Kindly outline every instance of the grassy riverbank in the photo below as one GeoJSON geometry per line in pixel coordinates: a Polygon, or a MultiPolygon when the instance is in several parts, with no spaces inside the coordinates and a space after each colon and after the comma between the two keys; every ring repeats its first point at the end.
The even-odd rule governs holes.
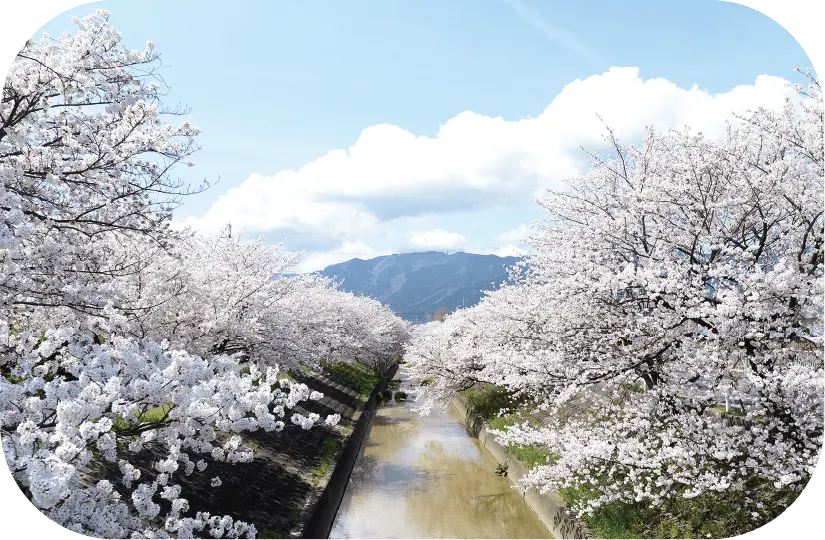
{"type": "MultiPolygon", "coordinates": [[[[181,495],[193,505],[212,508],[217,513],[256,524],[262,538],[287,538],[307,523],[321,488],[332,474],[359,417],[359,410],[381,378],[368,368],[359,364],[329,364],[321,374],[296,371],[282,373],[281,377],[302,383],[325,394],[323,399],[302,401],[297,408],[304,414],[316,413],[323,418],[332,413],[341,414],[338,426],[327,426],[321,421],[308,431],[290,422],[287,416],[282,432],[260,430],[243,433],[243,445],[254,451],[254,461],[234,464],[202,456],[208,467],[202,475],[200,470],[180,477],[181,495]],[[219,476],[221,483],[220,487],[211,487],[211,480],[219,476]]],[[[178,412],[173,403],[166,403],[156,407],[142,407],[114,419],[114,429],[122,439],[120,451],[141,471],[141,480],[153,481],[158,474],[152,465],[163,458],[161,444],[147,443],[140,450],[132,451],[127,444],[139,435],[135,427],[150,424],[164,425],[178,412]]],[[[101,458],[84,469],[83,473],[91,483],[106,479],[118,488],[123,474],[116,463],[107,462],[101,458]]],[[[218,442],[223,442],[231,433],[218,433],[218,442]]]]}
{"type": "MultiPolygon", "coordinates": [[[[676,497],[663,501],[662,505],[654,508],[643,502],[634,503],[614,502],[603,505],[590,514],[583,515],[581,519],[596,538],[722,538],[740,535],[754,529],[752,519],[744,509],[744,495],[730,490],[725,492],[707,493],[691,498],[676,497]]],[[[490,385],[477,385],[463,393],[470,408],[490,430],[503,430],[517,422],[541,423],[541,421],[528,406],[513,399],[503,388],[490,385]]],[[[763,512],[771,519],[776,517],[796,499],[798,492],[777,489],[766,483],[753,480],[746,491],[761,493],[761,498],[766,502],[763,512]]],[[[557,457],[548,449],[534,446],[508,445],[509,453],[529,469],[551,463],[557,457]]],[[[598,483],[574,488],[563,488],[558,493],[570,509],[599,498],[601,494],[598,483]]],[[[733,417],[737,411],[728,411],[733,417]]]]}
{"type": "Polygon", "coordinates": [[[364,400],[368,397],[373,388],[378,384],[381,378],[377,373],[358,363],[340,363],[322,362],[321,365],[324,371],[328,373],[331,377],[339,381],[349,387],[358,391],[364,400]]]}

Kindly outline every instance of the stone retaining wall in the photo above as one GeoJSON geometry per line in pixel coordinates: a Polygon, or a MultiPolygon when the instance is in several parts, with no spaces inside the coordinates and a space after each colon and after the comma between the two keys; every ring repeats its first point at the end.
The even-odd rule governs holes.
{"type": "Polygon", "coordinates": [[[536,489],[525,490],[518,482],[527,472],[525,466],[508,452],[507,448],[496,442],[493,435],[489,434],[478,417],[470,411],[465,397],[457,394],[451,403],[459,413],[468,429],[495,458],[498,462],[507,464],[507,476],[514,481],[513,487],[520,493],[527,504],[534,512],[554,538],[568,539],[579,538],[590,538],[591,534],[583,523],[570,514],[559,495],[555,493],[540,494],[536,489]]]}

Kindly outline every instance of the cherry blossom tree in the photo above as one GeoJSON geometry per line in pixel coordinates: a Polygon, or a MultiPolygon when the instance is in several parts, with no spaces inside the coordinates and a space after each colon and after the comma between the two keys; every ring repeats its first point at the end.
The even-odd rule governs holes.
{"type": "MultiPolygon", "coordinates": [[[[166,109],[161,100],[165,88],[158,72],[159,57],[151,43],[141,52],[124,47],[105,10],[75,22],[76,32],[25,44],[7,76],[0,110],[0,426],[4,456],[16,481],[35,505],[51,519],[75,531],[100,537],[255,536],[255,526],[190,507],[177,480],[189,474],[208,474],[203,456],[230,463],[250,461],[254,454],[239,434],[254,430],[281,431],[290,409],[303,400],[324,397],[303,384],[278,376],[284,367],[316,368],[322,359],[357,361],[365,355],[384,357],[397,354],[408,327],[378,302],[339,291],[335,282],[315,276],[284,276],[297,260],[260,240],[246,241],[226,235],[202,236],[169,228],[172,208],[191,190],[173,176],[176,165],[188,162],[198,130],[185,121],[173,126],[165,118],[185,111],[166,109]],[[151,479],[125,457],[148,447],[163,449],[163,458],[153,463],[151,479]],[[89,465],[100,460],[116,463],[123,475],[119,485],[89,476],[89,465]]],[[[322,420],[320,416],[293,414],[289,420],[307,430],[322,420]]],[[[341,417],[332,415],[323,421],[333,426],[341,417]]],[[[223,482],[215,476],[210,484],[217,489],[223,482]]]]}
{"type": "Polygon", "coordinates": [[[201,453],[219,461],[240,462],[252,460],[252,453],[235,433],[259,429],[281,431],[286,409],[311,396],[308,387],[285,379],[278,381],[278,369],[271,367],[263,374],[253,364],[246,373],[239,372],[237,358],[221,355],[204,359],[154,342],[115,337],[107,344],[96,344],[90,334],[79,334],[71,327],[40,333],[1,326],[3,374],[0,380],[0,420],[3,426],[3,448],[8,465],[35,505],[53,520],[78,532],[106,537],[123,537],[133,533],[152,536],[168,531],[188,535],[191,531],[227,526],[229,536],[255,535],[254,525],[199,513],[194,518],[181,515],[190,508],[174,478],[203,470],[205,463],[196,456],[201,453]],[[103,479],[91,487],[82,487],[82,468],[95,458],[119,463],[124,485],[132,490],[129,504],[122,500],[109,481],[103,479]],[[138,453],[146,444],[163,445],[168,457],[155,463],[156,478],[132,486],[140,477],[139,470],[119,455],[121,446],[138,453]],[[171,501],[171,510],[160,520],[157,496],[171,501]],[[161,418],[147,416],[147,411],[166,405],[161,418]],[[159,520],[163,527],[147,526],[148,520],[159,520]]]}
{"type": "Polygon", "coordinates": [[[420,329],[407,347],[406,366],[414,376],[437,379],[423,389],[425,409],[478,382],[495,384],[536,403],[542,422],[523,422],[499,434],[502,442],[537,445],[549,449],[556,460],[533,469],[523,482],[544,491],[573,486],[592,494],[576,510],[584,513],[611,501],[640,502],[659,507],[672,497],[690,498],[709,493],[739,493],[756,526],[775,515],[765,504],[785,505],[803,488],[815,468],[823,441],[823,103],[820,85],[809,75],[811,85],[779,111],[761,109],[733,120],[723,140],[711,140],[688,131],[650,132],[641,147],[622,145],[610,131],[606,138],[613,155],[592,154],[592,169],[541,201],[547,215],[535,231],[523,278],[488,294],[480,304],[420,329]]]}
{"type": "MultiPolygon", "coordinates": [[[[163,117],[184,111],[169,110],[161,103],[164,87],[158,73],[159,57],[151,41],[143,51],[129,50],[120,43],[121,36],[107,21],[107,13],[74,20],[77,30],[55,40],[46,35],[38,42],[27,41],[7,75],[0,107],[0,206],[5,214],[1,230],[4,252],[0,292],[4,304],[34,308],[64,307],[76,314],[97,315],[119,300],[117,291],[106,288],[113,278],[137,273],[148,250],[164,248],[170,242],[169,211],[189,189],[171,174],[177,164],[185,162],[196,148],[194,140],[198,130],[185,121],[177,125],[166,123],[163,117]]],[[[63,310],[49,310],[54,315],[63,310]]]]}
{"type": "Polygon", "coordinates": [[[335,280],[314,274],[298,275],[290,273],[301,254],[283,254],[279,246],[267,244],[261,237],[246,241],[225,231],[219,234],[203,236],[189,232],[169,250],[158,254],[144,272],[128,280],[128,317],[123,323],[137,337],[152,337],[169,340],[175,346],[197,354],[205,354],[242,349],[246,359],[259,363],[263,369],[267,362],[276,361],[283,367],[317,368],[321,360],[350,362],[357,361],[373,367],[394,361],[401,352],[401,344],[406,338],[409,326],[378,301],[339,290],[335,280]]]}
{"type": "Polygon", "coordinates": [[[407,339],[410,325],[399,318],[386,306],[372,298],[338,290],[335,282],[329,278],[314,275],[288,278],[296,291],[286,297],[281,307],[289,314],[289,319],[295,322],[289,330],[285,329],[280,335],[291,336],[293,350],[295,343],[303,343],[301,350],[308,351],[316,363],[322,360],[333,362],[358,362],[380,374],[384,374],[403,352],[403,344],[407,339]]]}

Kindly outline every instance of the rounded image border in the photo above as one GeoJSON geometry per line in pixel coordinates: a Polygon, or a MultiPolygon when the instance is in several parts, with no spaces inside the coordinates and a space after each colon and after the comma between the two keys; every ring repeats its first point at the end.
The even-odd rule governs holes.
{"type": "MultiPolygon", "coordinates": [[[[11,0],[0,7],[0,57],[5,58],[0,64],[0,85],[4,81],[11,61],[27,39],[36,33],[41,26],[54,16],[74,7],[94,2],[96,0],[11,0]]],[[[825,57],[825,40],[819,32],[821,23],[825,18],[825,3],[818,0],[729,0],[758,10],[774,19],[793,35],[806,51],[816,69],[820,83],[825,85],[825,77],[816,62],[817,57],[825,57]]],[[[0,536],[7,538],[22,538],[51,540],[69,537],[84,537],[61,528],[47,519],[20,495],[0,452],[0,536]]],[[[795,503],[778,519],[765,528],[752,532],[742,538],[758,537],[779,540],[787,538],[815,538],[822,523],[821,509],[825,507],[825,453],[823,453],[809,487],[795,503]],[[817,479],[823,483],[823,488],[816,489],[817,479]]]]}

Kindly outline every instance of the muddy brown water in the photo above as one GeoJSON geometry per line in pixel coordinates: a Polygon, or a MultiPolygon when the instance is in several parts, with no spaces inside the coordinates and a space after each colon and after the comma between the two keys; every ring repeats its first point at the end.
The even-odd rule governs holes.
{"type": "MultiPolygon", "coordinates": [[[[510,487],[512,482],[507,478],[495,475],[496,460],[468,434],[455,409],[451,407],[446,411],[434,411],[424,418],[412,411],[413,402],[385,404],[378,409],[353,472],[331,530],[329,538],[550,538],[546,529],[516,491],[510,487]]],[[[401,389],[409,392],[415,382],[403,381],[401,389]]]]}

